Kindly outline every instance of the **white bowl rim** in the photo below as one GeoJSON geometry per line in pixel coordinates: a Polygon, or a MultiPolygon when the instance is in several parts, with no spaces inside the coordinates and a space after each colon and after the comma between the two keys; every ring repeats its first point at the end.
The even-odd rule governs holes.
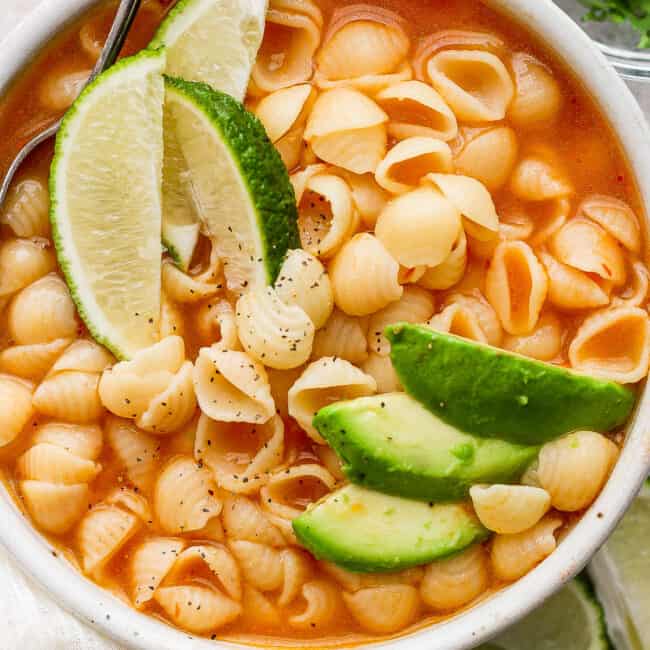
{"type": "MultiPolygon", "coordinates": [[[[644,390],[628,429],[628,438],[613,474],[597,500],[551,556],[526,576],[473,608],[449,620],[396,639],[372,644],[373,648],[408,650],[430,647],[439,650],[465,650],[489,639],[528,613],[581,570],[606,539],[638,491],[650,468],[650,434],[642,422],[650,416],[650,390],[644,390]]],[[[24,570],[62,606],[122,645],[143,650],[210,650],[249,646],[197,638],[141,614],[83,577],[34,530],[3,488],[0,492],[0,541],[24,570]]],[[[526,25],[564,61],[570,62],[575,75],[597,102],[618,136],[636,180],[644,206],[650,205],[650,134],[643,115],[632,94],[588,37],[550,0],[482,0],[487,4],[526,25]]],[[[0,93],[43,46],[71,20],[96,3],[96,0],[67,0],[63,10],[60,0],[44,0],[40,6],[0,43],[0,93]]]]}

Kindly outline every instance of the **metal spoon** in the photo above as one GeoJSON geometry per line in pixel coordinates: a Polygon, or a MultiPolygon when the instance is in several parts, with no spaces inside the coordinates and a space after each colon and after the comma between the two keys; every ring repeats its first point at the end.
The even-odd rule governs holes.
{"type": "MultiPolygon", "coordinates": [[[[121,0],[107,39],[100,55],[84,87],[115,62],[121,50],[142,0],[121,0]]],[[[4,202],[11,182],[21,164],[34,149],[51,137],[55,136],[61,125],[61,118],[49,127],[26,143],[16,156],[8,170],[0,187],[0,207],[4,202]]]]}

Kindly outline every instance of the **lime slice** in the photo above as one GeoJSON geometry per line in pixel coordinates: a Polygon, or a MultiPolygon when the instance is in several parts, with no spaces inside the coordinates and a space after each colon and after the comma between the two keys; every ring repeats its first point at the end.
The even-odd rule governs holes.
{"type": "Polygon", "coordinates": [[[580,576],[550,598],[540,607],[488,644],[480,646],[480,650],[609,650],[611,645],[607,636],[602,608],[595,596],[587,577],[580,576]]]}
{"type": "MultiPolygon", "coordinates": [[[[266,0],[181,0],[168,15],[159,28],[150,46],[154,49],[164,45],[167,52],[166,73],[192,81],[203,82],[240,100],[244,98],[250,75],[264,32],[266,8],[266,0]]],[[[165,130],[163,184],[163,215],[162,236],[169,253],[178,265],[186,271],[199,237],[199,218],[186,164],[179,146],[174,129],[169,127],[171,117],[165,111],[165,130]]]]}
{"type": "Polygon", "coordinates": [[[66,115],[58,134],[50,178],[51,218],[58,259],[79,312],[95,339],[123,359],[157,341],[160,309],[162,123],[164,51],[146,51],[118,63],[87,87],[66,115]]]}
{"type": "Polygon", "coordinates": [[[287,250],[300,247],[295,199],[287,171],[279,155],[269,140],[259,120],[244,109],[242,105],[225,93],[213,90],[209,86],[166,77],[166,103],[179,144],[189,169],[190,181],[202,220],[215,242],[219,256],[224,260],[224,271],[229,288],[235,290],[265,286],[275,280],[287,250]]]}
{"type": "Polygon", "coordinates": [[[596,554],[589,569],[598,593],[605,609],[608,627],[617,648],[626,649],[643,650],[650,647],[650,544],[650,482],[646,482],[641,492],[603,548],[596,554]]]}

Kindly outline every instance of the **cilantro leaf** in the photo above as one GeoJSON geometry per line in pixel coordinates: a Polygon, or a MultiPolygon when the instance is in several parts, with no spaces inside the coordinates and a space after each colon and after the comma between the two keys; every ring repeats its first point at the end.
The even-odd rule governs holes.
{"type": "Polygon", "coordinates": [[[638,48],[650,48],[650,0],[578,0],[589,10],[582,19],[603,22],[608,21],[616,23],[629,22],[639,33],[638,48]]]}

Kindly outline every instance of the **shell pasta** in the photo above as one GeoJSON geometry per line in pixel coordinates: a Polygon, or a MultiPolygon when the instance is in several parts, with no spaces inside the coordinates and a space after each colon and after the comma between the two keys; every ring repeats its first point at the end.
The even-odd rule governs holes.
{"type": "MultiPolygon", "coordinates": [[[[160,157],[161,206],[138,206],[156,213],[151,232],[112,231],[120,215],[108,214],[78,251],[105,241],[107,260],[141,236],[128,283],[120,279],[100,293],[104,273],[81,271],[65,246],[67,215],[61,176],[47,177],[65,158],[47,142],[22,166],[0,211],[0,471],[21,512],[79,571],[139,612],[177,628],[179,634],[259,647],[333,648],[385,643],[473,608],[546,562],[581,518],[597,513],[626,441],[627,423],[650,370],[650,277],[644,206],[631,169],[602,113],[563,63],[524,28],[480,0],[429,3],[424,0],[272,0],[264,2],[159,0],[143,3],[126,45],[134,53],[167,20],[143,58],[167,55],[166,90],[160,157]],[[119,349],[103,329],[112,311],[147,339],[119,349]],[[189,80],[195,78],[229,77],[236,99],[189,80]],[[88,280],[98,310],[75,273],[88,280]],[[193,19],[191,12],[215,12],[210,20],[193,19]],[[154,309],[140,310],[139,299],[153,299],[154,309]],[[191,43],[181,67],[174,57],[191,43]],[[152,274],[143,274],[153,250],[152,274]]],[[[73,103],[106,38],[102,20],[80,17],[0,104],[0,164],[16,142],[59,117],[73,103]]],[[[126,192],[135,173],[130,159],[118,176],[126,192]]]]}

